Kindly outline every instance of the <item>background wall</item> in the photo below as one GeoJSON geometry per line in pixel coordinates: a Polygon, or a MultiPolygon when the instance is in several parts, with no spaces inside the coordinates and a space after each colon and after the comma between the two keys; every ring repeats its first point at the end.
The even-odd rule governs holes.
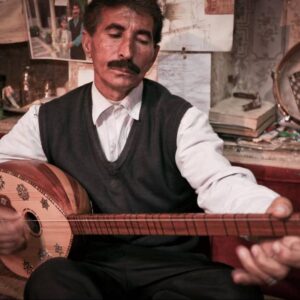
{"type": "Polygon", "coordinates": [[[271,74],[287,50],[300,41],[300,0],[237,0],[235,7],[235,27],[233,47],[232,52],[228,53],[213,53],[213,60],[212,83],[212,103],[219,101],[228,96],[234,91],[254,92],[258,92],[263,100],[274,101],[272,90],[273,83],[271,78],[271,74]]]}
{"type": "MultiPolygon", "coordinates": [[[[259,92],[262,98],[266,100],[273,101],[271,73],[274,68],[287,50],[293,45],[300,40],[300,13],[300,0],[236,0],[235,9],[235,27],[233,48],[231,52],[217,53],[213,53],[212,58],[212,68],[211,101],[213,104],[223,99],[236,90],[248,92],[259,92]]],[[[0,74],[6,75],[8,83],[14,86],[18,85],[21,73],[25,65],[30,63],[35,77],[38,78],[37,84],[37,88],[42,90],[43,83],[47,80],[51,80],[55,81],[56,86],[62,86],[67,82],[69,77],[68,70],[68,62],[61,61],[31,60],[27,43],[18,43],[0,45],[0,74]]]]}

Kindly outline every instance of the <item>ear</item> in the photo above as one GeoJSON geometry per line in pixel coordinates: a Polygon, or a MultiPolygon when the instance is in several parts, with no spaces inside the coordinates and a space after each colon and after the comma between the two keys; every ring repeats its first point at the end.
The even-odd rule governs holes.
{"type": "Polygon", "coordinates": [[[160,48],[159,44],[158,46],[157,44],[155,47],[155,52],[154,52],[152,64],[154,63],[158,55],[160,48]]]}
{"type": "Polygon", "coordinates": [[[92,39],[88,32],[85,30],[83,30],[82,35],[82,45],[85,53],[88,58],[91,58],[92,39]]]}
{"type": "Polygon", "coordinates": [[[160,48],[159,44],[158,46],[157,44],[154,49],[154,51],[151,61],[150,60],[148,66],[146,70],[147,71],[146,74],[147,74],[154,64],[158,55],[160,48]]]}
{"type": "Polygon", "coordinates": [[[155,62],[159,52],[160,48],[159,44],[158,46],[157,44],[154,49],[154,51],[151,61],[149,63],[148,71],[149,71],[151,67],[152,67],[155,62]]]}

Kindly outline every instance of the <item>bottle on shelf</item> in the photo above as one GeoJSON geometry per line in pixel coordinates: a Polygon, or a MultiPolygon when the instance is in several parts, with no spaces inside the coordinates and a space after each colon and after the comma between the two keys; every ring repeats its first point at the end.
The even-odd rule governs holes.
{"type": "Polygon", "coordinates": [[[32,80],[30,72],[30,66],[26,65],[24,70],[22,74],[20,92],[20,105],[21,107],[26,105],[30,103],[32,101],[31,97],[32,91],[31,80],[32,80]]]}
{"type": "Polygon", "coordinates": [[[55,89],[55,85],[53,81],[51,80],[46,80],[44,84],[44,93],[43,98],[48,100],[53,98],[56,94],[55,89]]]}

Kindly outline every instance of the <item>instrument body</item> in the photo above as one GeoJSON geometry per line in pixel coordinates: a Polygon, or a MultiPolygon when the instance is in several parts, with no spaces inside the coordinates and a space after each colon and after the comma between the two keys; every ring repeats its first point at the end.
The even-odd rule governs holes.
{"type": "Polygon", "coordinates": [[[68,215],[73,214],[88,213],[90,209],[88,198],[85,191],[73,178],[52,165],[35,161],[9,161],[0,165],[0,205],[12,208],[19,212],[22,212],[30,228],[30,237],[28,243],[27,248],[15,254],[2,256],[1,259],[8,268],[15,273],[23,277],[28,277],[35,268],[40,264],[51,257],[68,256],[73,240],[73,234],[69,224],[66,220],[68,215]]]}
{"type": "Polygon", "coordinates": [[[76,180],[53,165],[35,161],[10,161],[0,165],[0,205],[8,207],[22,213],[30,229],[30,236],[27,248],[15,254],[0,257],[6,266],[15,273],[23,277],[28,277],[35,268],[46,260],[55,257],[67,257],[70,251],[74,235],[167,235],[210,236],[269,236],[300,235],[300,214],[295,214],[287,220],[278,220],[266,214],[210,214],[198,213],[114,214],[91,214],[88,196],[84,189],[76,180]]]}

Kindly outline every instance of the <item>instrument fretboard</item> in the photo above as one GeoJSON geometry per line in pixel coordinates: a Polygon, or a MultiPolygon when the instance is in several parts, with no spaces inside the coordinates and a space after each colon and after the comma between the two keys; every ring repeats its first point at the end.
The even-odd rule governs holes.
{"type": "Polygon", "coordinates": [[[87,235],[91,234],[104,235],[165,235],[200,236],[266,236],[278,237],[288,235],[300,235],[300,213],[295,213],[287,220],[279,220],[267,214],[215,214],[193,213],[181,213],[179,214],[97,214],[69,215],[68,220],[74,234],[87,235]]]}

